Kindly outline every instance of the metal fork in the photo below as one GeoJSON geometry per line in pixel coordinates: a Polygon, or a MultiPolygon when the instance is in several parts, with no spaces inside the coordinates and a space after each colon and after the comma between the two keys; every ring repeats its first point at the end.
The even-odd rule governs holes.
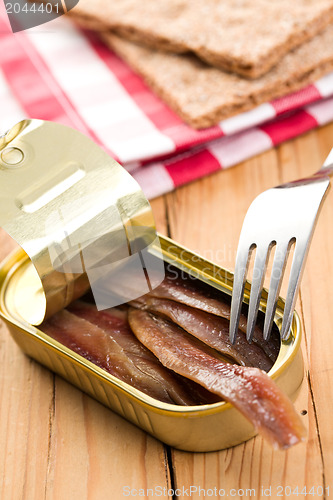
{"type": "Polygon", "coordinates": [[[250,206],[244,220],[237,251],[232,297],[230,323],[230,342],[234,342],[238,328],[247,272],[252,251],[256,248],[247,322],[247,340],[251,341],[257,317],[266,269],[271,249],[275,246],[275,250],[265,315],[263,335],[265,341],[269,339],[274,317],[283,276],[290,248],[295,245],[280,335],[283,340],[288,336],[302,273],[316,222],[323,202],[330,186],[329,175],[333,173],[333,148],[321,169],[311,177],[284,184],[268,190],[257,196],[250,206]]]}

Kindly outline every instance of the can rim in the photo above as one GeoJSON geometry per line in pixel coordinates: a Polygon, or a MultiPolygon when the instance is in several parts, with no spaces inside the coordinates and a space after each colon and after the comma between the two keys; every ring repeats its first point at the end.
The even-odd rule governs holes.
{"type": "MultiPolygon", "coordinates": [[[[18,268],[28,262],[29,258],[22,249],[16,249],[0,264],[0,316],[17,328],[24,329],[26,333],[33,336],[40,343],[45,343],[63,357],[70,358],[74,363],[80,365],[86,372],[92,372],[101,380],[114,385],[120,390],[136,400],[139,404],[154,410],[159,413],[169,414],[172,413],[180,416],[197,414],[209,415],[225,411],[233,407],[231,403],[224,401],[203,405],[187,406],[175,405],[159,401],[122,381],[50,337],[37,327],[11,316],[7,310],[4,301],[4,296],[6,292],[6,285],[18,268]]],[[[289,340],[282,340],[279,355],[270,371],[267,373],[269,377],[275,380],[289,367],[295,358],[299,350],[301,341],[301,323],[298,313],[294,310],[292,325],[292,334],[289,340]]],[[[192,255],[209,263],[206,259],[202,259],[199,255],[177,244],[178,247],[192,255]]],[[[173,241],[158,234],[161,241],[166,244],[173,241]]],[[[233,274],[226,269],[215,265],[231,276],[233,274]]],[[[277,311],[277,315],[281,317],[281,311],[277,311]]]]}

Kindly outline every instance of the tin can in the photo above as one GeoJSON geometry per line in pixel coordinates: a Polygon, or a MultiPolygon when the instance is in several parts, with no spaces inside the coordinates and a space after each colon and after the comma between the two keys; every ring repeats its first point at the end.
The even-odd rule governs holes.
{"type": "MultiPolygon", "coordinates": [[[[115,219],[94,238],[94,252],[88,254],[94,265],[104,261],[111,241],[115,241],[115,248],[122,253],[125,247],[131,249],[130,254],[145,252],[161,262],[170,264],[230,296],[232,289],[233,277],[232,273],[199,256],[170,239],[156,233],[149,205],[140,189],[118,165],[88,140],[76,132],[71,135],[66,127],[33,120],[22,122],[8,133],[0,146],[0,150],[8,152],[0,155],[0,178],[4,171],[15,192],[6,200],[13,212],[1,223],[22,247],[9,256],[0,266],[0,314],[15,340],[25,353],[128,420],[163,442],[178,449],[189,451],[213,451],[236,445],[254,436],[256,432],[251,423],[229,403],[224,402],[190,407],[167,404],[154,399],[118,379],[48,336],[38,326],[47,317],[90,289],[89,272],[76,266],[83,247],[90,248],[92,239],[89,230],[101,214],[113,214],[112,207],[121,201],[122,217],[115,219]],[[82,210],[75,205],[74,213],[66,227],[72,227],[77,237],[70,241],[70,259],[60,259],[62,268],[55,268],[53,255],[62,256],[64,238],[53,237],[48,224],[50,209],[55,210],[57,204],[72,203],[73,188],[79,191],[82,202],[82,210]],[[44,175],[44,181],[32,183],[33,189],[22,191],[11,180],[12,172],[28,171],[32,165],[35,169],[36,179],[40,179],[43,140],[56,145],[55,134],[64,146],[57,158],[61,167],[56,174],[44,175]],[[105,197],[97,198],[97,206],[91,204],[91,198],[82,192],[82,186],[89,185],[89,193],[93,192],[94,197],[101,193],[101,178],[92,190],[89,174],[96,180],[96,169],[103,173],[106,164],[110,166],[114,169],[111,178],[117,195],[105,205],[105,197]],[[126,243],[119,237],[119,221],[126,230],[126,243]],[[79,141],[83,155],[77,155],[78,147],[72,142],[79,141]],[[87,168],[87,157],[92,159],[95,168],[87,168]],[[40,227],[30,225],[38,220],[40,227]]],[[[293,401],[297,397],[303,378],[303,362],[300,349],[301,331],[298,315],[294,313],[290,335],[286,341],[282,341],[278,358],[268,374],[293,401]]],[[[277,327],[281,326],[285,302],[279,297],[275,317],[277,327]]],[[[265,311],[268,292],[264,289],[260,306],[261,313],[265,311]]],[[[245,285],[244,302],[249,300],[250,282],[245,285]]],[[[109,172],[102,179],[106,182],[109,172]]]]}

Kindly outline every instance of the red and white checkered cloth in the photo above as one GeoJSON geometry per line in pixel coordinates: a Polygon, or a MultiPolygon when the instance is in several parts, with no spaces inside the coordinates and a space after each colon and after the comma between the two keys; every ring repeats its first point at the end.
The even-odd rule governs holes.
{"type": "Polygon", "coordinates": [[[64,17],[28,31],[12,34],[4,8],[0,3],[0,133],[4,132],[19,120],[29,117],[55,121],[71,126],[90,136],[130,171],[140,184],[149,199],[217,170],[229,167],[313,128],[333,120],[333,73],[298,92],[259,106],[254,109],[223,121],[217,126],[202,130],[195,130],[184,124],[177,115],[147,88],[142,79],[114,54],[92,33],[81,31],[64,17]]]}

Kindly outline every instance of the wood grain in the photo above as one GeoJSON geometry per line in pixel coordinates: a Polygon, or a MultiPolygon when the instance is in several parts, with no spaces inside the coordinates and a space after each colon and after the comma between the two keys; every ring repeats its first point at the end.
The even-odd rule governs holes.
{"type": "MultiPolygon", "coordinates": [[[[209,453],[189,453],[171,450],[23,355],[2,324],[0,330],[0,496],[5,500],[38,499],[57,500],[65,498],[95,500],[102,498],[123,499],[124,486],[135,488],[136,493],[156,486],[186,488],[179,498],[188,498],[189,486],[206,489],[223,488],[226,493],[235,492],[234,498],[246,498],[246,490],[253,489],[256,498],[265,498],[270,489],[270,498],[296,498],[287,494],[277,497],[277,487],[327,487],[333,484],[333,435],[331,422],[333,410],[333,337],[330,330],[333,320],[333,291],[331,285],[333,274],[332,247],[333,195],[329,194],[322,211],[314,237],[302,283],[297,309],[301,317],[304,334],[302,348],[305,361],[305,380],[295,406],[301,412],[308,431],[308,441],[285,452],[273,451],[259,436],[231,449],[209,453]]],[[[220,172],[152,201],[152,205],[158,229],[211,260],[228,268],[233,268],[239,234],[244,216],[250,203],[258,193],[281,182],[308,175],[318,169],[333,143],[333,125],[328,125],[245,162],[231,169],[220,172]]],[[[15,244],[0,229],[0,258],[4,257],[15,244]]],[[[191,498],[203,498],[203,491],[192,492],[191,498]]],[[[329,498],[327,494],[309,498],[329,498]]]]}
{"type": "MultiPolygon", "coordinates": [[[[333,403],[333,339],[331,333],[331,326],[333,322],[333,293],[331,283],[333,276],[333,263],[332,259],[333,237],[332,231],[333,215],[333,194],[331,190],[322,209],[310,251],[301,289],[301,293],[306,334],[309,369],[309,379],[313,396],[313,402],[316,414],[316,421],[318,437],[321,449],[323,468],[323,480],[326,487],[333,484],[333,440],[332,425],[333,403]]],[[[323,161],[326,155],[332,146],[333,126],[331,125],[322,130],[320,134],[313,136],[312,157],[309,148],[305,151],[298,142],[298,153],[303,164],[309,157],[314,161],[319,158],[319,163],[323,161]]]]}
{"type": "MultiPolygon", "coordinates": [[[[138,495],[141,489],[160,487],[170,489],[170,479],[165,447],[159,442],[86,395],[24,355],[12,339],[5,325],[0,322],[0,498],[4,500],[56,500],[69,498],[73,500],[99,500],[103,498],[122,498],[124,492],[134,489],[138,495]]],[[[0,260],[17,245],[0,228],[0,260]]]]}

